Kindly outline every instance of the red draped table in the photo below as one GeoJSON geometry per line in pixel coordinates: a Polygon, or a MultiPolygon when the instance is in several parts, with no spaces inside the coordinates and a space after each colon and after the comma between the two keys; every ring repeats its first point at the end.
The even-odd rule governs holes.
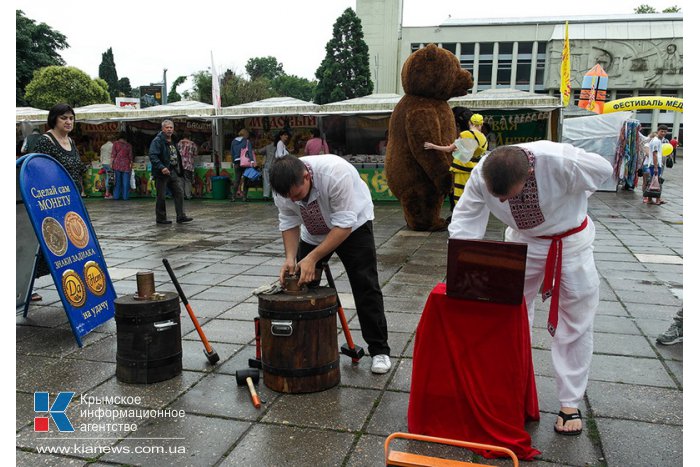
{"type": "MultiPolygon", "coordinates": [[[[445,296],[445,283],[440,283],[432,291],[425,306],[416,334],[414,349],[413,369],[408,411],[408,430],[414,433],[501,446],[511,449],[520,459],[531,460],[541,452],[531,447],[531,438],[524,427],[526,420],[539,420],[539,411],[532,359],[530,338],[526,304],[510,305],[456,299],[445,296]]],[[[492,457],[489,452],[477,452],[486,457],[492,457]]]]}

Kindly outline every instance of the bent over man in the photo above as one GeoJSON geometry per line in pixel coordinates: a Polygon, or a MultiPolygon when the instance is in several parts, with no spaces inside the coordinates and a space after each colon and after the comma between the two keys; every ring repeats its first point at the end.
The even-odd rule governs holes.
{"type": "Polygon", "coordinates": [[[455,208],[449,230],[450,238],[483,239],[490,213],[507,225],[506,241],[527,243],[528,249],[524,292],[531,331],[533,326],[535,296],[542,285],[543,299],[551,299],[547,328],[553,337],[551,351],[561,409],[554,428],[558,434],[579,435],[583,429],[579,407],[586,388],[593,349],[593,321],[599,299],[599,280],[592,253],[596,227],[587,215],[587,198],[612,175],[612,167],[603,157],[566,144],[542,141],[518,145],[498,147],[474,168],[463,195],[455,208]]]}
{"type": "Polygon", "coordinates": [[[274,160],[270,172],[270,183],[274,193],[274,201],[279,211],[279,226],[283,239],[285,251],[285,261],[280,270],[280,280],[283,284],[285,274],[293,274],[299,270],[299,284],[314,282],[317,263],[327,262],[335,251],[347,271],[363,336],[372,359],[371,371],[378,374],[387,373],[391,367],[389,352],[387,324],[384,312],[383,297],[378,279],[376,250],[374,241],[372,222],[374,215],[373,205],[368,187],[351,164],[336,155],[314,156],[298,158],[292,155],[285,155],[274,160]]]}

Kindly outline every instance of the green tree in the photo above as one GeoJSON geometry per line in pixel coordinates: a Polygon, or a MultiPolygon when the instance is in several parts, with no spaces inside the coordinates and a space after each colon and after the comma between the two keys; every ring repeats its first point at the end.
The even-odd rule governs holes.
{"type": "Polygon", "coordinates": [[[647,4],[643,4],[634,9],[635,14],[640,14],[655,13],[657,12],[655,8],[647,4]]]}
{"type": "Polygon", "coordinates": [[[47,66],[65,64],[58,51],[69,47],[65,36],[44,23],[37,24],[34,20],[27,18],[21,10],[16,10],[16,105],[22,106],[27,104],[25,97],[25,88],[32,79],[34,71],[47,66]]]}
{"type": "Polygon", "coordinates": [[[272,81],[272,89],[276,95],[283,96],[292,97],[306,101],[310,101],[313,99],[317,84],[316,80],[312,81],[293,75],[287,75],[285,74],[272,81]]]}
{"type": "Polygon", "coordinates": [[[370,71],[368,47],[365,42],[361,22],[353,10],[348,7],[333,25],[333,38],[326,44],[326,56],[317,70],[315,76],[319,80],[315,93],[315,103],[323,104],[372,94],[373,88],[370,71]]]}
{"type": "MultiPolygon", "coordinates": [[[[212,77],[211,72],[207,70],[192,73],[193,85],[192,90],[187,97],[188,97],[201,102],[212,104],[212,77]]],[[[222,106],[224,105],[222,97],[222,106]]]]}
{"type": "Polygon", "coordinates": [[[121,97],[132,97],[133,90],[131,86],[130,81],[128,77],[124,77],[119,79],[117,86],[118,95],[121,97]]]}
{"type": "Polygon", "coordinates": [[[265,77],[261,77],[254,80],[248,80],[241,76],[234,73],[229,69],[224,75],[221,91],[222,106],[229,106],[252,102],[272,97],[276,95],[272,90],[271,84],[269,79],[265,77]]]}
{"type": "Polygon", "coordinates": [[[171,85],[171,89],[168,93],[168,101],[169,103],[181,101],[182,97],[177,91],[177,87],[181,85],[186,81],[187,77],[185,76],[180,76],[175,79],[171,85]]]}
{"type": "Polygon", "coordinates": [[[264,76],[271,81],[280,76],[284,75],[283,65],[277,62],[277,58],[270,56],[265,57],[257,57],[249,59],[245,67],[247,73],[252,81],[264,76]]]}
{"type": "Polygon", "coordinates": [[[99,78],[94,80],[84,72],[74,67],[54,66],[49,66],[36,71],[32,80],[27,84],[25,97],[29,104],[40,109],[48,109],[57,103],[67,103],[73,107],[77,107],[99,103],[110,103],[110,98],[106,82],[99,78]]]}
{"type": "MultiPolygon", "coordinates": [[[[634,9],[634,14],[638,14],[657,13],[657,11],[654,7],[647,4],[643,4],[634,9]]],[[[676,5],[662,9],[662,13],[677,13],[681,12],[681,8],[676,5]]]]}
{"type": "Polygon", "coordinates": [[[111,99],[114,99],[118,93],[118,81],[119,81],[113,54],[111,46],[106,52],[102,53],[102,60],[99,66],[99,77],[106,81],[108,85],[108,89],[111,99]]]}

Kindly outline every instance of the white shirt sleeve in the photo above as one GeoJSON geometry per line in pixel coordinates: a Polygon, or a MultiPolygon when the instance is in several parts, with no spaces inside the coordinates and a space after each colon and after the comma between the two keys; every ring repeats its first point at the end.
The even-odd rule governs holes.
{"type": "Polygon", "coordinates": [[[591,153],[579,148],[574,147],[570,145],[566,145],[563,150],[571,153],[571,157],[566,159],[565,173],[568,179],[567,188],[567,193],[594,192],[612,176],[613,169],[611,164],[603,157],[595,153],[591,153]]]}
{"type": "Polygon", "coordinates": [[[453,211],[452,218],[448,228],[450,238],[465,239],[483,239],[485,234],[490,212],[485,203],[484,198],[486,187],[480,175],[480,171],[475,168],[472,172],[464,191],[453,211]]]}
{"type": "Polygon", "coordinates": [[[334,227],[347,228],[351,228],[356,224],[358,217],[354,209],[353,203],[354,185],[350,174],[345,171],[335,170],[340,173],[333,180],[329,186],[328,190],[330,209],[330,222],[334,227]]]}
{"type": "Polygon", "coordinates": [[[284,143],[280,140],[277,144],[276,148],[275,157],[281,157],[285,155],[290,154],[289,153],[284,143]]]}
{"type": "Polygon", "coordinates": [[[278,209],[279,230],[283,232],[298,226],[302,225],[302,219],[298,209],[291,201],[275,193],[273,193],[274,202],[278,209]]]}

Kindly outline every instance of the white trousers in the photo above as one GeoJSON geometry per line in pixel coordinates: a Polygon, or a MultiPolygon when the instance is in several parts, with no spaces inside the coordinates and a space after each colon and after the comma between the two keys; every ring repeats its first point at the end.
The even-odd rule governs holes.
{"type": "MultiPolygon", "coordinates": [[[[599,280],[593,257],[593,241],[595,237],[595,226],[589,217],[587,229],[563,239],[562,264],[558,325],[552,341],[551,350],[552,362],[555,373],[559,400],[562,407],[578,408],[583,398],[587,383],[593,351],[593,323],[599,300],[599,280]]],[[[546,258],[551,241],[531,237],[509,228],[506,231],[506,241],[523,242],[528,243],[528,249],[524,293],[526,299],[531,336],[534,319],[535,302],[539,300],[539,292],[543,281],[546,258]]],[[[549,311],[550,299],[544,302],[545,314],[545,321],[549,311]]]]}

